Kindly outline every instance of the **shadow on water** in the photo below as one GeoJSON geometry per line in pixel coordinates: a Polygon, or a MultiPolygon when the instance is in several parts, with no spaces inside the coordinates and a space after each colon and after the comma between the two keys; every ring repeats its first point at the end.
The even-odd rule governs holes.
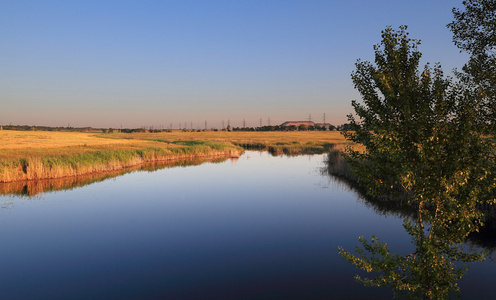
{"type": "Polygon", "coordinates": [[[345,187],[356,192],[361,202],[381,215],[393,215],[404,219],[403,226],[410,237],[415,248],[412,253],[405,255],[394,254],[389,251],[387,243],[381,242],[374,235],[369,239],[359,238],[360,245],[356,247],[356,253],[352,253],[339,247],[340,254],[350,263],[367,272],[367,278],[356,275],[356,280],[367,286],[380,286],[392,288],[396,296],[417,299],[445,299],[460,293],[457,281],[463,277],[468,270],[468,264],[484,260],[488,255],[492,258],[496,252],[496,214],[493,206],[480,206],[476,208],[483,213],[484,226],[480,228],[478,232],[473,232],[466,226],[473,221],[466,216],[467,211],[452,210],[447,214],[434,214],[433,209],[410,205],[405,201],[388,198],[374,198],[367,196],[364,189],[357,185],[357,181],[339,151],[328,154],[321,172],[322,176],[328,176],[339,182],[345,187]]]}
{"type": "MultiPolygon", "coordinates": [[[[373,198],[367,195],[364,189],[359,186],[356,181],[341,155],[337,152],[332,152],[327,155],[324,162],[325,166],[320,170],[321,176],[327,176],[340,183],[347,189],[356,192],[359,197],[358,201],[373,210],[380,215],[394,216],[403,218],[413,220],[417,217],[416,210],[410,206],[404,201],[386,198],[381,199],[373,198]]],[[[496,252],[496,210],[494,206],[489,206],[480,208],[484,214],[484,226],[480,228],[478,232],[471,233],[466,242],[473,246],[480,247],[492,254],[496,252]]]]}
{"type": "MultiPolygon", "coordinates": [[[[184,167],[200,165],[204,163],[220,163],[225,161],[230,158],[223,157],[201,158],[177,159],[177,160],[154,162],[131,167],[116,171],[112,171],[92,174],[51,179],[24,181],[5,183],[0,183],[0,195],[8,195],[20,197],[34,197],[42,193],[64,190],[70,190],[76,188],[81,187],[134,172],[141,171],[153,172],[159,170],[167,168],[184,167]]],[[[8,208],[3,205],[2,208],[8,208]]]]}
{"type": "Polygon", "coordinates": [[[373,198],[367,195],[365,190],[358,185],[356,180],[341,154],[337,151],[333,151],[326,156],[324,163],[324,167],[322,167],[320,171],[321,175],[329,177],[338,182],[346,189],[355,192],[358,196],[358,201],[378,214],[388,216],[395,216],[401,218],[408,218],[412,219],[416,217],[416,211],[401,200],[393,200],[389,198],[373,198]]]}

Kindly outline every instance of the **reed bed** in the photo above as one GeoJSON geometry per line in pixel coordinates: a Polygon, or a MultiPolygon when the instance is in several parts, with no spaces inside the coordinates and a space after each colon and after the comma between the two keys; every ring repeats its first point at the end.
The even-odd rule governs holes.
{"type": "Polygon", "coordinates": [[[119,170],[128,167],[142,164],[146,162],[163,161],[202,157],[211,157],[222,156],[237,157],[242,153],[242,149],[227,145],[220,149],[212,148],[207,145],[200,145],[179,147],[155,147],[133,150],[102,150],[75,154],[41,157],[35,156],[11,160],[5,160],[0,163],[0,182],[10,182],[14,181],[48,179],[75,176],[119,170]]]}

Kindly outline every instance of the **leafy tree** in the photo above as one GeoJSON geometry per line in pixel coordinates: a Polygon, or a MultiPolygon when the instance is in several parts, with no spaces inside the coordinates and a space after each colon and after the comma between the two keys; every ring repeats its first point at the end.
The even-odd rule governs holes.
{"type": "Polygon", "coordinates": [[[452,10],[455,20],[447,26],[452,30],[454,35],[453,40],[459,48],[470,53],[494,52],[496,45],[496,2],[492,0],[468,0],[462,2],[465,7],[465,11],[455,8],[452,10]]]}
{"type": "Polygon", "coordinates": [[[374,237],[371,243],[362,240],[362,245],[372,256],[366,256],[362,250],[357,258],[340,248],[341,254],[355,265],[381,274],[374,279],[363,281],[368,284],[390,286],[397,291],[409,290],[421,298],[444,298],[457,287],[453,282],[448,288],[438,288],[446,284],[443,279],[457,280],[464,272],[454,269],[454,261],[470,262],[482,258],[482,255],[463,253],[459,248],[468,234],[478,229],[481,224],[482,213],[476,208],[480,202],[490,200],[495,191],[495,183],[489,158],[493,148],[485,136],[479,121],[481,99],[444,76],[439,63],[433,69],[427,65],[419,72],[421,54],[418,50],[419,41],[408,38],[407,26],[402,26],[396,31],[388,27],[382,33],[382,42],[375,46],[375,64],[358,60],[351,79],[362,97],[363,103],[352,101],[356,116],[348,115],[351,130],[344,133],[346,138],[365,147],[365,152],[348,149],[346,155],[359,182],[371,196],[405,200],[417,210],[417,223],[405,221],[404,227],[412,237],[417,248],[415,254],[410,258],[393,257],[374,237]],[[421,262],[434,262],[429,272],[421,262]],[[399,268],[408,274],[407,280],[394,269],[399,268]]]}
{"type": "Polygon", "coordinates": [[[492,0],[468,0],[463,2],[465,10],[453,8],[454,21],[447,25],[453,33],[453,40],[455,44],[461,50],[470,54],[470,60],[462,67],[463,72],[458,72],[457,75],[465,84],[474,90],[474,95],[477,95],[483,99],[483,104],[485,108],[482,121],[486,124],[490,125],[488,129],[493,133],[496,129],[496,31],[496,1],[492,0]]]}
{"type": "Polygon", "coordinates": [[[298,127],[298,130],[303,131],[304,131],[308,130],[308,126],[304,124],[300,124],[298,127]]]}
{"type": "MultiPolygon", "coordinates": [[[[348,123],[344,123],[346,124],[338,125],[337,130],[344,131],[353,130],[350,128],[352,128],[350,124],[348,123]]],[[[330,130],[332,130],[330,125],[329,129],[330,127],[330,130]]]]}

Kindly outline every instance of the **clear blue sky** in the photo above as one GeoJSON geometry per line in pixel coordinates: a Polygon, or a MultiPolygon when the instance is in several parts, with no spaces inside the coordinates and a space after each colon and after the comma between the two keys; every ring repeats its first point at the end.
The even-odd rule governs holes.
{"type": "Polygon", "coordinates": [[[64,126],[125,127],[155,126],[178,127],[180,122],[202,128],[206,120],[210,126],[220,127],[229,118],[233,126],[241,126],[244,118],[249,126],[258,126],[261,117],[265,126],[270,116],[272,125],[288,120],[306,120],[311,113],[313,121],[321,121],[324,112],[328,121],[336,125],[344,123],[348,113],[352,112],[350,101],[360,97],[354,90],[350,77],[357,59],[373,60],[372,45],[380,42],[380,31],[389,26],[408,25],[411,38],[422,39],[423,62],[441,62],[446,75],[455,67],[460,68],[468,58],[453,45],[451,32],[445,26],[452,21],[451,7],[462,7],[461,1],[437,0],[389,0],[319,1],[315,0],[287,1],[237,1],[233,0],[215,1],[148,1],[144,0],[128,1],[41,1],[0,1],[0,121],[4,124],[64,126]]]}

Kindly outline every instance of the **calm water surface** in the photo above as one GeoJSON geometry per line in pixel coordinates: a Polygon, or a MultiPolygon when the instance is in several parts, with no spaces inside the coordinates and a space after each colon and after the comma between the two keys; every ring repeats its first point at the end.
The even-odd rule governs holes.
{"type": "MultiPolygon", "coordinates": [[[[412,249],[409,237],[402,227],[402,218],[393,214],[379,214],[355,192],[331,177],[321,175],[324,156],[273,157],[266,153],[247,152],[239,159],[188,167],[167,168],[151,172],[135,172],[70,190],[43,193],[34,197],[0,196],[1,252],[0,261],[0,299],[300,299],[388,299],[393,296],[391,290],[380,288],[364,288],[352,279],[358,271],[337,253],[338,245],[352,251],[358,243],[358,237],[374,235],[387,242],[393,252],[406,253],[412,249]]],[[[460,283],[463,298],[482,299],[495,292],[496,269],[493,262],[475,263],[460,283]]]]}

